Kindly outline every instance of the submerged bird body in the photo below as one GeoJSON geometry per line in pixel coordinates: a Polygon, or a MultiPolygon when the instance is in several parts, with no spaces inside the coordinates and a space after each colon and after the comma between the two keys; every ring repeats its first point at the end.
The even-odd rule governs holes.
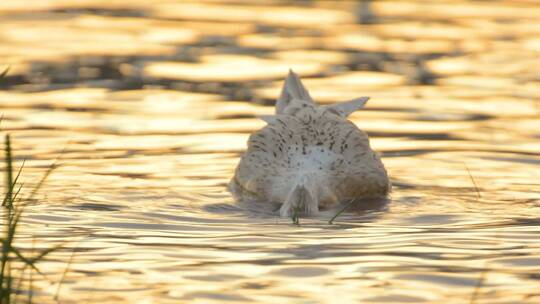
{"type": "Polygon", "coordinates": [[[269,124],[249,137],[247,151],[241,159],[230,185],[231,191],[242,199],[248,198],[281,203],[280,214],[283,218],[290,216],[298,209],[311,214],[316,213],[321,209],[352,199],[372,197],[384,197],[389,191],[389,180],[385,169],[379,157],[370,147],[367,135],[346,118],[349,114],[363,106],[368,98],[359,98],[346,103],[327,106],[316,106],[297,76],[291,71],[287,77],[281,96],[276,103],[276,115],[261,117],[269,124]]]}

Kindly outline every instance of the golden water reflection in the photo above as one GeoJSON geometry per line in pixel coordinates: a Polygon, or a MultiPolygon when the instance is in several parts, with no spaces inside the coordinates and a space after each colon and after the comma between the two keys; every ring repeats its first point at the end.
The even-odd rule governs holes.
{"type": "Polygon", "coordinates": [[[305,1],[301,3],[232,1],[34,1],[3,0],[0,4],[0,67],[12,67],[0,86],[1,127],[12,134],[17,166],[26,159],[23,181],[29,189],[59,154],[61,166],[50,178],[38,202],[27,208],[19,243],[30,252],[33,237],[38,250],[65,241],[67,246],[39,265],[45,276],[35,278],[37,303],[52,303],[67,261],[74,257],[59,290],[60,303],[146,303],[301,302],[352,303],[468,303],[481,275],[486,276],[475,303],[539,303],[540,239],[540,121],[540,42],[540,7],[533,1],[459,2],[419,1],[305,1]],[[381,153],[394,185],[389,205],[364,206],[343,214],[333,226],[326,222],[337,210],[329,210],[316,217],[302,218],[299,228],[278,217],[269,206],[236,204],[225,189],[251,132],[265,125],[257,116],[270,114],[288,67],[300,73],[317,102],[328,103],[370,95],[368,106],[350,118],[370,135],[372,146],[381,153]]]}

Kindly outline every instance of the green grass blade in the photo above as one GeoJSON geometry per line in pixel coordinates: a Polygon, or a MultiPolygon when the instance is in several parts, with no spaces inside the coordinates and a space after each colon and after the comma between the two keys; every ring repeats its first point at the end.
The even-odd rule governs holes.
{"type": "MultiPolygon", "coordinates": [[[[4,220],[2,225],[3,231],[0,240],[0,304],[7,304],[22,301],[31,304],[32,302],[33,275],[34,271],[47,278],[37,267],[37,263],[44,259],[46,256],[64,246],[62,245],[55,246],[43,250],[33,257],[26,257],[20,249],[15,246],[15,240],[19,229],[18,228],[25,208],[41,188],[54,169],[58,167],[57,163],[59,156],[55,161],[48,169],[32,190],[30,194],[27,198],[22,198],[21,194],[24,184],[20,183],[20,178],[25,167],[26,160],[23,160],[22,164],[15,174],[14,169],[14,161],[10,135],[6,133],[4,150],[5,154],[5,187],[4,196],[1,200],[5,212],[3,216],[4,220]],[[24,288],[27,270],[28,272],[28,297],[21,296],[17,296],[16,292],[24,288]],[[20,268],[14,268],[14,264],[23,266],[20,268]]],[[[8,71],[7,69],[0,73],[0,78],[4,77],[8,71]]],[[[4,116],[0,114],[0,123],[4,116]]]]}
{"type": "Polygon", "coordinates": [[[21,184],[16,192],[15,192],[13,196],[13,200],[16,201],[18,196],[22,189],[24,185],[25,184],[21,184]]]}
{"type": "MultiPolygon", "coordinates": [[[[25,165],[26,159],[24,159],[22,164],[18,171],[18,172],[13,182],[13,189],[17,185],[19,178],[25,165]]],[[[13,202],[15,202],[22,189],[24,185],[24,183],[19,186],[18,190],[14,193],[12,198],[13,202]]]]}
{"type": "Polygon", "coordinates": [[[7,265],[9,257],[9,248],[10,244],[8,244],[8,240],[3,238],[2,243],[2,253],[1,260],[0,285],[2,294],[0,297],[0,301],[1,303],[3,298],[4,300],[5,292],[5,285],[7,277],[7,265]]]}
{"type": "Polygon", "coordinates": [[[31,261],[34,263],[36,263],[44,258],[49,254],[63,247],[64,245],[65,244],[60,244],[46,249],[40,252],[37,256],[32,258],[31,261]]]}
{"type": "Polygon", "coordinates": [[[35,261],[34,261],[23,256],[17,248],[12,247],[10,251],[14,253],[18,259],[19,259],[28,266],[35,270],[37,272],[43,275],[37,267],[36,265],[35,267],[35,261]]]}
{"type": "Polygon", "coordinates": [[[23,159],[23,162],[17,173],[17,176],[16,174],[14,181],[13,179],[13,184],[16,185],[21,174],[26,162],[26,159],[23,159]]]}
{"type": "Polygon", "coordinates": [[[300,223],[300,211],[298,206],[296,206],[293,208],[293,212],[291,217],[293,224],[298,225],[299,227],[300,223]]]}
{"type": "Polygon", "coordinates": [[[6,206],[11,209],[13,200],[12,196],[13,194],[13,176],[12,157],[11,152],[10,135],[6,133],[5,140],[5,151],[6,173],[6,196],[3,202],[2,206],[6,206]]]}
{"type": "Polygon", "coordinates": [[[7,233],[7,237],[10,244],[12,243],[15,237],[15,236],[19,221],[22,215],[23,210],[22,209],[24,208],[18,208],[13,215],[10,222],[7,233]]]}
{"type": "Polygon", "coordinates": [[[35,196],[39,190],[43,185],[52,172],[56,169],[59,165],[56,164],[56,160],[48,169],[43,176],[36,186],[34,188],[30,194],[25,200],[27,202],[31,201],[35,196]]]}
{"type": "Polygon", "coordinates": [[[352,206],[355,201],[354,199],[351,199],[346,205],[331,218],[328,222],[329,224],[333,224],[334,220],[339,216],[346,210],[351,206],[352,206]]]}
{"type": "Polygon", "coordinates": [[[76,251],[81,240],[79,240],[79,241],[73,250],[71,254],[65,269],[59,282],[57,289],[55,293],[54,299],[55,301],[59,301],[59,297],[60,289],[62,285],[69,270],[74,258],[76,251]]]}
{"type": "Polygon", "coordinates": [[[5,70],[0,73],[0,79],[5,77],[9,71],[11,67],[8,66],[5,70]]]}
{"type": "Polygon", "coordinates": [[[65,152],[66,147],[64,147],[64,148],[60,154],[55,160],[45,173],[44,175],[39,182],[34,188],[28,198],[26,198],[26,201],[31,201],[43,185],[52,172],[60,166],[58,163],[61,158],[65,152]]]}
{"type": "Polygon", "coordinates": [[[8,200],[8,196],[7,193],[6,193],[3,200],[2,205],[2,206],[6,206],[8,200]]]}

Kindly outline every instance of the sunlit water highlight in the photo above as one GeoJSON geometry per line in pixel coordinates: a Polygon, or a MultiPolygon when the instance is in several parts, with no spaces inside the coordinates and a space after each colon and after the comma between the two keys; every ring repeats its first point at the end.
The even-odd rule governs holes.
{"type": "Polygon", "coordinates": [[[461,2],[308,2],[286,5],[229,4],[225,1],[192,2],[144,1],[36,1],[3,0],[0,4],[0,64],[12,66],[0,92],[1,128],[12,133],[18,166],[26,159],[23,181],[29,187],[60,154],[62,167],[53,173],[36,204],[27,207],[20,243],[30,251],[66,241],[66,247],[39,265],[45,276],[35,275],[37,304],[51,302],[68,261],[75,252],[59,292],[60,303],[211,303],[215,302],[382,303],[468,303],[480,278],[484,278],[475,303],[540,303],[540,101],[540,7],[532,1],[461,2]],[[278,217],[272,205],[237,205],[225,189],[251,132],[264,125],[256,116],[273,112],[270,106],[289,67],[301,74],[314,99],[324,104],[361,96],[372,96],[365,110],[352,114],[352,121],[370,134],[372,146],[381,153],[394,185],[389,204],[364,206],[341,215],[332,226],[327,223],[336,210],[327,211],[316,217],[302,218],[300,227],[278,217]]]}

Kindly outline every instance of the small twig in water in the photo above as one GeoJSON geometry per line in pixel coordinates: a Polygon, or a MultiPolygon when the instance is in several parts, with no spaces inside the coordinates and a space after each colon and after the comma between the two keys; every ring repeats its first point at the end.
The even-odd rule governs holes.
{"type": "Polygon", "coordinates": [[[475,188],[475,190],[477,195],[477,199],[478,201],[481,197],[481,194],[477,185],[467,165],[467,164],[464,163],[465,167],[472,182],[475,188]]]}
{"type": "Polygon", "coordinates": [[[351,206],[352,206],[355,200],[353,199],[351,199],[346,205],[331,218],[328,223],[331,224],[333,224],[333,221],[347,209],[351,206]]]}
{"type": "Polygon", "coordinates": [[[481,273],[474,290],[471,296],[469,304],[473,304],[477,302],[476,301],[480,292],[481,287],[482,287],[484,282],[487,275],[487,265],[484,265],[484,268],[481,273]]]}

